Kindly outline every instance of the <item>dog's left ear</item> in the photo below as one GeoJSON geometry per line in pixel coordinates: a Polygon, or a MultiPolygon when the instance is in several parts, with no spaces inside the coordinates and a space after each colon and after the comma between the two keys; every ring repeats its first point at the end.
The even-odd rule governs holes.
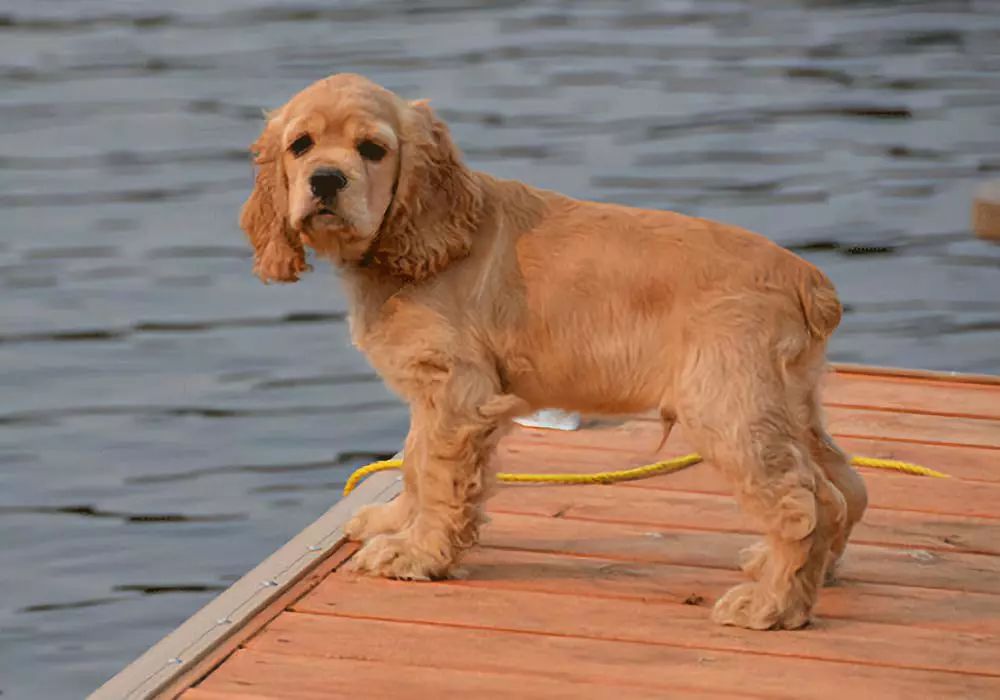
{"type": "Polygon", "coordinates": [[[466,168],[445,124],[438,118],[425,100],[403,104],[399,172],[394,200],[383,224],[375,259],[397,276],[413,281],[426,279],[445,267],[451,261],[466,256],[470,249],[472,236],[479,222],[482,206],[481,188],[470,171],[466,168]]]}
{"type": "Polygon", "coordinates": [[[310,268],[306,263],[304,247],[298,234],[291,230],[288,224],[288,194],[282,164],[282,155],[280,141],[280,120],[269,116],[268,121],[256,142],[251,146],[257,171],[254,188],[241,210],[240,225],[247,235],[255,251],[254,271],[263,281],[296,282],[300,273],[310,268]]]}

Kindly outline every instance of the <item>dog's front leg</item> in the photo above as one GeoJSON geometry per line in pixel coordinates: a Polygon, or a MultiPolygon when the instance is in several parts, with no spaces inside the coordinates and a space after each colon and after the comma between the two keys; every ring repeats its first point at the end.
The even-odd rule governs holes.
{"type": "Polygon", "coordinates": [[[424,580],[447,577],[462,551],[476,544],[483,519],[482,506],[491,485],[488,463],[503,429],[509,424],[511,416],[523,410],[523,404],[513,396],[499,394],[496,378],[468,369],[452,369],[447,380],[436,387],[432,394],[415,397],[411,405],[411,427],[405,458],[416,487],[411,492],[416,501],[415,511],[408,525],[397,533],[378,535],[368,541],[355,557],[354,568],[361,572],[401,579],[424,580]]]}
{"type": "Polygon", "coordinates": [[[397,533],[404,529],[414,518],[417,503],[418,479],[414,465],[417,458],[419,444],[417,438],[417,432],[412,425],[405,444],[402,468],[404,485],[403,490],[396,498],[387,503],[368,504],[358,509],[345,527],[345,534],[352,540],[365,542],[377,535],[397,533]]]}

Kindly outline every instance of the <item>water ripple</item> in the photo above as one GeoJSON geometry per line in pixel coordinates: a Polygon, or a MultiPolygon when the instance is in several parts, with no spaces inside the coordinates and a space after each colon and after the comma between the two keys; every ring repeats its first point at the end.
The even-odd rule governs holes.
{"type": "Polygon", "coordinates": [[[223,329],[263,327],[297,324],[315,324],[340,323],[346,321],[346,312],[292,312],[275,318],[248,318],[218,319],[199,321],[139,321],[127,327],[119,328],[76,329],[0,334],[0,345],[7,344],[85,342],[101,342],[126,339],[138,334],[165,333],[185,333],[213,331],[223,329]]]}
{"type": "Polygon", "coordinates": [[[394,453],[352,452],[341,452],[330,460],[294,463],[271,464],[232,465],[209,467],[187,471],[156,474],[146,474],[126,478],[126,483],[135,484],[147,484],[189,481],[214,476],[237,473],[248,473],[277,474],[336,469],[365,462],[381,461],[392,457],[394,453]]]}
{"type": "Polygon", "coordinates": [[[128,523],[202,523],[239,521],[247,518],[246,514],[207,514],[203,515],[174,513],[134,513],[105,510],[92,505],[35,506],[22,505],[18,506],[0,506],[0,517],[7,515],[58,515],[77,516],[87,518],[112,519],[128,523]]]}
{"type": "Polygon", "coordinates": [[[160,406],[138,405],[112,406],[80,406],[15,412],[0,414],[0,426],[53,425],[62,419],[101,416],[106,417],[122,416],[146,419],[175,418],[232,419],[349,414],[400,408],[402,404],[397,400],[356,401],[348,405],[320,405],[267,407],[160,406]]]}

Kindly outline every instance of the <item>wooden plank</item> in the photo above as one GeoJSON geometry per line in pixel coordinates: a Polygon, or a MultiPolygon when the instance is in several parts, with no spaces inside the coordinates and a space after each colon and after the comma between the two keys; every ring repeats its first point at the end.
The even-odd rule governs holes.
{"type": "MultiPolygon", "coordinates": [[[[830,427],[833,435],[840,443],[847,439],[877,441],[884,444],[899,443],[921,446],[930,445],[975,448],[993,456],[986,456],[984,462],[995,470],[1000,459],[1000,422],[988,420],[951,418],[840,409],[829,409],[827,413],[831,416],[830,427]]],[[[655,455],[662,436],[660,425],[652,420],[634,418],[626,421],[575,431],[556,431],[519,427],[505,438],[505,442],[526,448],[540,443],[559,444],[569,449],[587,449],[649,456],[655,455]]],[[[671,452],[694,451],[694,446],[687,438],[682,427],[676,426],[666,446],[671,452]]]]}
{"type": "Polygon", "coordinates": [[[287,609],[289,605],[317,584],[356,553],[359,546],[355,543],[345,542],[334,552],[296,584],[271,601],[242,626],[239,632],[219,642],[195,664],[175,677],[157,692],[156,697],[162,699],[173,698],[209,674],[222,663],[248,639],[258,632],[269,622],[287,609]]]}
{"type": "MultiPolygon", "coordinates": [[[[653,700],[663,696],[641,688],[548,679],[537,675],[519,673],[514,669],[488,671],[464,669],[443,669],[401,664],[393,659],[386,662],[352,658],[321,658],[265,653],[242,648],[199,687],[188,691],[181,697],[185,700],[227,700],[246,697],[318,700],[333,698],[426,698],[465,697],[488,700],[510,700],[514,688],[518,698],[577,700],[582,697],[598,700],[619,700],[624,689],[630,698],[653,700]]],[[[714,693],[710,698],[763,697],[729,693],[714,693]]],[[[353,651],[349,648],[339,652],[349,657],[353,651]]]]}
{"type": "Polygon", "coordinates": [[[206,659],[216,663],[234,641],[258,629],[267,620],[259,615],[274,601],[293,588],[334,553],[344,540],[342,527],[361,504],[389,500],[398,493],[400,486],[398,473],[375,474],[348,497],[343,499],[287,543],[89,696],[90,700],[129,700],[179,692],[195,673],[211,670],[201,663],[206,659]]]}
{"type": "Polygon", "coordinates": [[[994,242],[1000,242],[1000,180],[984,181],[976,190],[973,198],[972,209],[972,229],[977,237],[994,242]]]}
{"type": "Polygon", "coordinates": [[[876,544],[913,547],[938,551],[949,551],[1000,555],[1000,520],[965,517],[954,517],[945,515],[882,510],[876,508],[868,510],[852,535],[852,541],[876,544]]]}
{"type": "MultiPolygon", "coordinates": [[[[494,672],[512,670],[553,680],[623,685],[678,693],[705,690],[717,692],[753,692],[781,698],[872,697],[951,697],[957,695],[989,697],[1000,693],[1000,679],[978,675],[892,668],[790,657],[777,658],[761,654],[715,651],[631,642],[572,637],[547,633],[528,633],[470,627],[292,613],[283,614],[249,643],[249,648],[262,652],[290,654],[301,657],[335,658],[345,655],[391,663],[440,669],[464,669],[494,672]]],[[[626,629],[634,620],[620,618],[619,624],[626,629]]]]}
{"type": "Polygon", "coordinates": [[[287,696],[262,695],[257,693],[237,693],[209,691],[193,688],[185,691],[180,697],[190,700],[234,700],[234,698],[239,698],[239,700],[273,700],[276,698],[282,698],[287,696]]]}
{"type": "MultiPolygon", "coordinates": [[[[661,451],[653,452],[654,444],[649,446],[627,443],[611,450],[582,448],[562,443],[559,437],[529,434],[529,429],[516,428],[511,435],[501,440],[494,463],[500,470],[537,472],[543,469],[551,469],[560,473],[623,468],[642,465],[694,451],[692,446],[672,436],[661,451]]],[[[946,473],[952,478],[980,482],[1000,483],[1000,457],[995,451],[957,446],[937,446],[851,438],[838,440],[838,444],[849,454],[888,459],[896,459],[924,465],[946,473]]],[[[605,445],[615,446],[613,432],[605,430],[605,445]]],[[[860,469],[864,476],[881,473],[875,469],[860,469]]],[[[697,469],[686,472],[692,475],[714,470],[697,469]]],[[[924,479],[913,477],[915,486],[923,483],[924,479]]],[[[554,433],[557,431],[536,431],[540,433],[554,433]]]]}
{"type": "MultiPolygon", "coordinates": [[[[686,438],[680,428],[675,429],[662,449],[657,451],[661,438],[661,427],[646,421],[631,421],[612,427],[594,428],[572,432],[517,427],[500,442],[498,459],[508,454],[523,454],[534,455],[544,448],[554,460],[564,463],[585,460],[595,464],[599,462],[619,468],[647,463],[668,457],[694,452],[695,448],[686,438]]],[[[931,445],[913,442],[875,438],[836,436],[837,443],[848,453],[871,457],[900,459],[937,469],[953,477],[979,481],[1000,482],[1000,452],[990,447],[974,447],[959,445],[931,445]]],[[[882,473],[874,469],[864,469],[865,474],[882,473]]]]}
{"type": "Polygon", "coordinates": [[[822,397],[824,404],[842,407],[863,407],[914,413],[925,413],[933,415],[979,417],[1000,420],[1000,385],[982,385],[931,380],[908,377],[880,376],[844,373],[830,373],[824,383],[822,397]]]}
{"type": "Polygon", "coordinates": [[[677,647],[834,661],[1000,677],[1000,639],[993,636],[837,619],[818,620],[810,634],[765,634],[737,628],[712,626],[706,608],[682,604],[560,595],[531,591],[450,585],[446,582],[422,586],[406,582],[332,575],[291,608],[298,612],[517,631],[677,647]]]}
{"type": "Polygon", "coordinates": [[[858,437],[877,437],[883,440],[893,439],[928,444],[968,445],[1000,450],[1000,420],[896,413],[876,410],[850,409],[830,407],[826,411],[829,431],[834,435],[858,437]]]}
{"type": "Polygon", "coordinates": [[[877,377],[898,377],[950,383],[977,384],[992,386],[1000,386],[1000,375],[968,373],[878,366],[847,363],[833,363],[830,369],[835,373],[854,374],[877,377]]]}
{"type": "MultiPolygon", "coordinates": [[[[462,563],[468,574],[454,585],[529,590],[569,595],[692,605],[708,607],[730,587],[746,580],[742,572],[704,567],[638,562],[625,562],[608,559],[522,551],[500,550],[483,547],[472,550],[462,563]]],[[[896,625],[946,629],[1000,636],[1000,598],[994,595],[958,591],[851,582],[824,588],[815,612],[820,620],[828,617],[896,625]]]]}
{"type": "MultiPolygon", "coordinates": [[[[952,396],[945,385],[938,386],[941,390],[925,401],[927,410],[916,406],[908,411],[905,400],[892,400],[893,392],[884,387],[876,393],[873,383],[873,407],[865,407],[863,398],[860,405],[848,405],[828,404],[825,410],[832,435],[933,444],[977,446],[1000,451],[1000,388],[967,387],[963,390],[972,396],[952,396]],[[970,409],[964,409],[963,402],[969,402],[970,409]]],[[[655,435],[651,441],[651,447],[659,443],[659,418],[653,413],[629,417],[631,422],[636,424],[649,423],[655,424],[651,429],[655,435]]],[[[576,435],[586,434],[591,431],[580,431],[576,435]]],[[[920,394],[914,388],[913,395],[920,394]]]]}
{"type": "MultiPolygon", "coordinates": [[[[493,513],[491,522],[484,530],[481,541],[486,546],[527,551],[563,553],[628,561],[701,566],[731,570],[735,569],[739,550],[756,542],[759,538],[747,534],[659,528],[639,525],[612,524],[500,513],[493,513]]],[[[969,591],[1000,595],[1000,557],[950,552],[934,552],[917,548],[909,550],[851,543],[838,575],[844,580],[969,591]]]]}
{"type": "MultiPolygon", "coordinates": [[[[846,438],[842,437],[837,439],[838,444],[849,454],[885,459],[896,459],[924,465],[945,473],[954,478],[981,481],[1000,482],[1000,456],[994,450],[959,446],[948,446],[928,445],[864,438],[846,438]]],[[[877,473],[877,470],[864,469],[863,474],[877,473]]]]}
{"type": "MultiPolygon", "coordinates": [[[[864,469],[862,473],[868,488],[870,504],[875,508],[966,516],[988,519],[1000,519],[1000,482],[974,482],[957,479],[937,479],[864,469]]],[[[530,450],[514,450],[508,444],[495,461],[496,469],[508,472],[555,473],[585,473],[630,467],[648,460],[622,459],[612,453],[593,453],[589,455],[565,455],[563,450],[548,445],[530,450]]],[[[629,487],[670,491],[728,495],[731,491],[726,481],[711,462],[707,461],[678,472],[627,483],[629,487]]]]}
{"type": "MultiPolygon", "coordinates": [[[[565,487],[519,486],[501,488],[488,504],[491,511],[597,521],[642,524],[659,528],[681,527],[729,532],[755,533],[760,531],[755,522],[741,514],[733,498],[725,494],[695,493],[623,485],[613,492],[606,486],[581,486],[565,487]]],[[[912,548],[1000,555],[1000,518],[989,519],[918,513],[871,508],[853,532],[852,542],[912,548]]]]}

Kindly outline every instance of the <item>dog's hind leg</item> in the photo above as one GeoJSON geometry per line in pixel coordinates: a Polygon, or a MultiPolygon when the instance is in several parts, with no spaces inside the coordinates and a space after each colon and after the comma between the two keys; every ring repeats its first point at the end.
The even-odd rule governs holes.
{"type": "Polygon", "coordinates": [[[861,519],[867,507],[868,499],[866,486],[860,474],[852,467],[848,458],[828,434],[825,428],[818,396],[814,392],[810,398],[810,424],[807,430],[807,441],[812,458],[819,464],[825,475],[843,495],[846,505],[846,520],[845,525],[832,541],[829,561],[826,574],[828,581],[833,579],[835,566],[843,556],[852,529],[861,519]]]}
{"type": "Polygon", "coordinates": [[[678,416],[681,424],[696,448],[726,474],[743,509],[757,518],[764,526],[768,547],[756,563],[758,580],[732,588],[715,605],[712,618],[719,623],[757,629],[801,627],[807,623],[821,584],[832,544],[845,526],[845,499],[825,475],[802,440],[804,417],[789,404],[784,368],[761,347],[738,352],[711,343],[694,349],[680,376],[678,416]]]}
{"type": "MultiPolygon", "coordinates": [[[[867,507],[868,499],[866,486],[860,474],[851,466],[848,458],[826,431],[817,390],[813,389],[808,394],[803,405],[808,418],[804,434],[804,444],[808,447],[811,458],[819,466],[826,477],[841,494],[845,500],[846,512],[844,525],[835,534],[831,541],[831,549],[825,575],[826,584],[835,582],[836,566],[842,558],[853,528],[861,519],[867,507]]],[[[745,549],[741,554],[741,565],[745,572],[755,580],[759,578],[769,555],[769,548],[766,542],[760,542],[745,549]]]]}

